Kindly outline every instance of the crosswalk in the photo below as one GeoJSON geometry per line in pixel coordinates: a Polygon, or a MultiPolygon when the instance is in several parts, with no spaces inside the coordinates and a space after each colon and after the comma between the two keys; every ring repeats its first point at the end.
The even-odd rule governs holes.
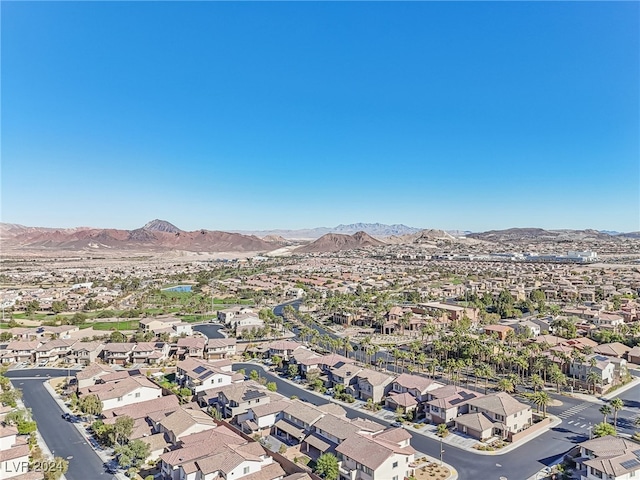
{"type": "Polygon", "coordinates": [[[586,428],[592,424],[589,423],[584,423],[584,421],[582,420],[576,420],[578,421],[573,420],[572,421],[568,421],[567,424],[577,428],[586,428]]]}
{"type": "Polygon", "coordinates": [[[584,402],[582,403],[574,406],[566,410],[557,416],[564,419],[565,419],[573,416],[588,408],[592,405],[588,402],[584,402]]]}

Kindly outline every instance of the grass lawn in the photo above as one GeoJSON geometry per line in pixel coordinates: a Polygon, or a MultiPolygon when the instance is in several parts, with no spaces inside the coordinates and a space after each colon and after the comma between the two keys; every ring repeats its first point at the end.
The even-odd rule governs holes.
{"type": "Polygon", "coordinates": [[[139,319],[130,320],[128,319],[117,322],[103,322],[87,323],[80,326],[81,329],[89,328],[93,328],[95,330],[102,330],[106,331],[113,330],[137,330],[139,325],[139,319]]]}

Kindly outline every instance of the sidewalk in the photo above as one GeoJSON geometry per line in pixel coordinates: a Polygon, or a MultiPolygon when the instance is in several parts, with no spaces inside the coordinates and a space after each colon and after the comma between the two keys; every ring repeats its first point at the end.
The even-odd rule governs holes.
{"type": "MultiPolygon", "coordinates": [[[[78,431],[92,448],[104,464],[112,461],[112,456],[100,446],[96,440],[89,434],[81,423],[74,423],[74,425],[78,431]]],[[[44,386],[47,391],[64,412],[72,414],[72,412],[64,402],[60,396],[55,391],[48,381],[44,381],[44,386]]],[[[129,480],[123,473],[117,473],[112,476],[119,480],[129,480]]]]}
{"type": "MultiPolygon", "coordinates": [[[[37,428],[35,432],[38,444],[43,454],[47,457],[54,459],[54,456],[49,447],[44,440],[37,428]]],[[[19,398],[16,402],[18,409],[22,409],[27,410],[27,409],[21,399],[19,398]]],[[[60,480],[67,480],[64,474],[60,476],[60,480]]]]}
{"type": "Polygon", "coordinates": [[[630,389],[640,384],[640,378],[634,376],[633,380],[619,388],[618,388],[611,392],[606,394],[599,397],[590,394],[576,393],[578,392],[570,393],[564,393],[559,396],[566,396],[579,399],[583,401],[598,404],[603,404],[625,392],[630,389]]]}
{"type": "MultiPolygon", "coordinates": [[[[484,451],[478,450],[472,447],[482,442],[478,440],[458,432],[449,432],[448,436],[442,439],[442,443],[450,445],[480,455],[500,455],[508,453],[516,449],[542,434],[562,423],[561,419],[553,415],[547,414],[551,421],[548,426],[530,434],[515,443],[511,443],[502,448],[491,451],[484,451]]],[[[363,408],[367,403],[357,399],[354,403],[348,403],[337,400],[329,396],[310,390],[306,390],[308,393],[340,405],[361,411],[366,414],[386,422],[394,422],[396,417],[395,413],[383,408],[377,411],[371,411],[363,408]]],[[[441,439],[437,434],[437,425],[422,423],[422,427],[417,429],[411,424],[403,427],[409,432],[419,434],[431,438],[436,441],[441,441],[441,439]]],[[[253,361],[252,360],[244,363],[252,363],[275,376],[275,372],[265,369],[261,363],[253,361]]],[[[302,386],[284,377],[278,376],[279,379],[301,388],[302,386]]],[[[448,466],[453,472],[453,467],[448,466]]]]}

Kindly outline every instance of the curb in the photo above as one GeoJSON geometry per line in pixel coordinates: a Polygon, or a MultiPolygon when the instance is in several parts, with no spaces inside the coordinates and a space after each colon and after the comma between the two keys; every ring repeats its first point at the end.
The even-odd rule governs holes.
{"type": "MultiPolygon", "coordinates": [[[[49,447],[46,443],[39,430],[36,427],[36,436],[38,445],[41,449],[43,454],[53,459],[55,458],[54,454],[51,451],[49,447]]],[[[17,403],[18,408],[21,408],[27,411],[27,407],[23,403],[22,399],[18,399],[16,403],[17,403]]],[[[60,480],[67,480],[64,474],[60,475],[60,480]]],[[[48,384],[48,381],[43,382],[48,384]]],[[[49,384],[49,388],[51,388],[49,384]]]]}
{"type": "MultiPolygon", "coordinates": [[[[547,417],[552,419],[551,423],[545,428],[543,428],[525,437],[515,444],[510,444],[500,449],[492,451],[483,451],[472,448],[464,447],[446,441],[442,442],[455,448],[475,454],[487,456],[498,456],[509,453],[562,423],[562,419],[552,414],[547,414],[547,417]]],[[[348,403],[336,400],[311,390],[305,390],[306,392],[315,396],[339,405],[346,406],[357,411],[361,410],[348,403]]],[[[245,361],[244,363],[251,363],[260,368],[265,372],[275,376],[281,380],[296,386],[300,387],[300,385],[290,381],[288,378],[281,377],[268,370],[259,362],[245,361]]],[[[418,430],[409,428],[405,428],[408,432],[418,434],[430,439],[437,441],[434,437],[418,430]]],[[[377,417],[369,412],[362,413],[375,418],[380,421],[385,422],[389,421],[377,417]]],[[[453,471],[454,469],[450,464],[445,464],[453,471]]]]}

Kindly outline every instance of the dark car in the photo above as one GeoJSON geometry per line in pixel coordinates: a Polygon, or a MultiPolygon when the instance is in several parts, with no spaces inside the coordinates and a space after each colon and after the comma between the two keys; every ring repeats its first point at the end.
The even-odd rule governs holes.
{"type": "Polygon", "coordinates": [[[71,415],[68,413],[63,413],[61,416],[64,420],[69,421],[71,421],[71,415]]]}
{"type": "Polygon", "coordinates": [[[105,463],[104,466],[106,472],[110,474],[114,474],[118,473],[119,469],[117,464],[111,462],[109,463],[105,463]]]}

